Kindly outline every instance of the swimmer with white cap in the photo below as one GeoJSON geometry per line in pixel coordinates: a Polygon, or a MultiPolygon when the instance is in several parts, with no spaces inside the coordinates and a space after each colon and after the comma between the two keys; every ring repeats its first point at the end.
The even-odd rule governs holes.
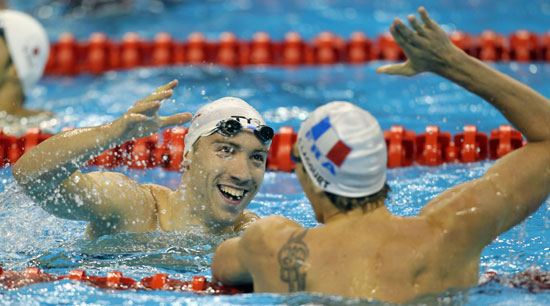
{"type": "Polygon", "coordinates": [[[492,242],[496,237],[524,220],[544,203],[550,193],[550,105],[547,99],[532,89],[484,64],[456,47],[437,23],[430,18],[424,8],[419,8],[422,25],[413,15],[409,16],[410,29],[396,18],[391,28],[392,35],[405,52],[408,60],[404,63],[380,67],[377,72],[410,76],[423,72],[432,72],[453,81],[483,98],[498,109],[528,139],[528,144],[508,154],[493,164],[482,177],[451,188],[428,202],[417,216],[395,216],[386,209],[385,200],[389,190],[386,184],[386,150],[384,137],[376,120],[367,112],[348,102],[333,102],[314,110],[302,125],[291,155],[296,163],[296,175],[310,201],[316,218],[323,226],[307,229],[295,222],[279,216],[265,217],[251,225],[241,237],[227,240],[218,247],[211,265],[214,278],[230,285],[252,284],[255,292],[292,292],[303,291],[372,299],[395,303],[403,303],[425,294],[436,294],[451,288],[467,288],[478,284],[479,257],[484,247],[492,242]]]}
{"type": "Polygon", "coordinates": [[[29,93],[33,86],[41,77],[43,73],[48,59],[49,51],[49,42],[47,34],[41,24],[28,14],[12,10],[0,10],[0,117],[11,116],[21,118],[21,117],[40,116],[44,119],[49,119],[51,114],[41,110],[30,110],[23,107],[25,95],[29,93]]]}
{"type": "Polygon", "coordinates": [[[47,211],[56,216],[69,219],[88,221],[87,237],[91,238],[123,232],[182,231],[192,227],[200,227],[209,232],[218,234],[242,230],[259,217],[245,209],[259,190],[264,176],[269,146],[274,135],[273,130],[266,125],[262,117],[252,106],[239,98],[225,97],[205,105],[192,118],[190,113],[181,113],[166,117],[157,116],[163,99],[170,98],[178,81],[172,81],[144,99],[139,101],[117,120],[102,126],[75,129],[52,136],[21,157],[13,167],[13,175],[25,192],[47,211]],[[192,121],[185,139],[183,168],[184,172],[179,187],[175,190],[155,184],[142,185],[119,173],[103,171],[84,174],[77,170],[90,159],[109,149],[133,139],[148,136],[170,125],[180,125],[192,121]]]}

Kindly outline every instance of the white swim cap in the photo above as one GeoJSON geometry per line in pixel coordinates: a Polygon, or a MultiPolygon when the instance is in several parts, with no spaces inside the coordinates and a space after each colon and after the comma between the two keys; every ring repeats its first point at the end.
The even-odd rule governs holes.
{"type": "Polygon", "coordinates": [[[368,112],[348,102],[335,101],[317,108],[302,124],[298,134],[298,147],[303,164],[308,174],[316,186],[325,191],[341,196],[353,198],[371,195],[381,190],[385,184],[387,159],[386,144],[382,131],[376,119],[368,112]]]}
{"type": "Polygon", "coordinates": [[[225,97],[206,104],[197,111],[192,120],[187,134],[184,140],[185,147],[184,152],[184,157],[192,148],[192,147],[201,136],[207,136],[213,134],[221,121],[231,119],[235,119],[241,123],[245,128],[248,125],[255,127],[265,125],[265,121],[256,109],[243,100],[235,97],[225,97]]]}
{"type": "Polygon", "coordinates": [[[12,10],[0,10],[0,28],[3,28],[7,45],[19,79],[25,91],[28,91],[32,85],[38,81],[42,75],[48,59],[49,51],[49,40],[45,28],[32,17],[24,13],[12,10]]]}

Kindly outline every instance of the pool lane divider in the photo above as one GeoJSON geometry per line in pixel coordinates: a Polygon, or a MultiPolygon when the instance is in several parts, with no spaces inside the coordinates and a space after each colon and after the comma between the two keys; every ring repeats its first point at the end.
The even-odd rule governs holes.
{"type": "MultiPolygon", "coordinates": [[[[120,271],[107,272],[107,276],[97,276],[87,275],[85,271],[77,269],[70,270],[69,275],[55,275],[42,272],[38,267],[27,267],[24,272],[4,271],[0,265],[0,290],[16,290],[22,287],[34,284],[70,280],[83,283],[96,288],[111,290],[140,290],[149,291],[158,290],[178,292],[189,292],[204,295],[231,295],[254,292],[252,286],[235,287],[212,281],[207,281],[205,276],[193,276],[192,281],[185,281],[169,278],[167,274],[160,273],[149,277],[145,277],[138,281],[128,277],[124,277],[120,271]]],[[[507,287],[527,289],[530,293],[537,293],[543,290],[550,290],[550,272],[538,269],[530,269],[511,275],[500,276],[494,271],[486,271],[479,279],[479,288],[483,293],[486,284],[497,283],[507,287]]]]}
{"type": "Polygon", "coordinates": [[[32,284],[59,281],[67,279],[81,282],[87,285],[103,289],[126,290],[159,290],[183,292],[191,292],[199,294],[218,295],[224,294],[229,295],[252,292],[252,287],[234,287],[211,281],[207,281],[205,276],[194,276],[191,281],[185,281],[169,278],[167,274],[156,274],[150,277],[145,277],[138,281],[128,277],[124,277],[121,272],[117,271],[108,272],[106,276],[97,276],[87,275],[85,271],[76,269],[71,270],[68,275],[54,275],[42,272],[38,267],[28,267],[24,272],[4,271],[0,265],[0,289],[6,289],[11,290],[32,284]]]}
{"type": "MultiPolygon", "coordinates": [[[[502,125],[497,129],[493,129],[489,135],[478,131],[476,125],[466,125],[461,132],[452,135],[448,132],[440,131],[439,127],[435,125],[427,126],[425,132],[418,134],[399,125],[395,125],[383,132],[386,141],[388,158],[387,168],[407,167],[415,165],[436,166],[448,163],[466,163],[497,159],[514,150],[523,146],[526,142],[520,132],[514,129],[509,125],[502,125]]],[[[89,161],[88,164],[105,168],[124,166],[135,169],[143,169],[161,167],[167,170],[180,171],[183,160],[184,140],[188,129],[184,127],[167,128],[160,133],[143,138],[132,140],[108,150],[89,161]]],[[[11,166],[25,153],[52,135],[43,133],[37,128],[30,128],[27,134],[19,137],[4,134],[0,128],[0,166],[11,166]]],[[[267,159],[267,170],[290,172],[294,170],[295,166],[290,157],[293,146],[297,139],[297,135],[293,128],[288,126],[284,126],[274,135],[267,159]]]]}
{"type": "MultiPolygon", "coordinates": [[[[400,61],[405,60],[405,55],[389,33],[385,33],[373,38],[367,37],[362,31],[353,32],[347,40],[330,32],[321,32],[309,41],[304,40],[298,32],[287,32],[283,40],[275,41],[265,32],[256,32],[250,40],[242,40],[230,32],[223,32],[216,41],[209,40],[200,32],[191,33],[185,40],[174,39],[170,34],[163,32],[157,34],[153,40],[145,40],[135,33],[126,33],[120,41],[111,40],[103,33],[93,33],[87,40],[77,41],[72,33],[63,33],[56,42],[52,42],[45,73],[49,75],[76,75],[81,73],[100,74],[110,70],[175,65],[196,64],[216,64],[231,67],[239,67],[253,65],[297,66],[304,65],[328,65],[341,63],[360,64],[375,60],[400,61]]],[[[457,31],[449,34],[451,41],[467,53],[484,61],[513,61],[524,62],[541,61],[550,62],[550,30],[545,33],[538,34],[525,30],[518,30],[506,36],[486,29],[478,35],[457,31]]]]}

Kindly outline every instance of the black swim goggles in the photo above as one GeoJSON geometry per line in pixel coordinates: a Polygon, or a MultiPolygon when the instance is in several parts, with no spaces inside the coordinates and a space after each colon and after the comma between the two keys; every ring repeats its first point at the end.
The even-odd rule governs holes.
{"type": "MultiPolygon", "coordinates": [[[[227,137],[232,137],[238,134],[243,130],[243,126],[238,120],[234,119],[227,119],[219,122],[215,130],[220,134],[227,137]]],[[[247,125],[246,128],[253,130],[256,137],[264,144],[266,144],[273,139],[274,135],[274,131],[271,127],[264,125],[255,126],[253,125],[247,125]]]]}

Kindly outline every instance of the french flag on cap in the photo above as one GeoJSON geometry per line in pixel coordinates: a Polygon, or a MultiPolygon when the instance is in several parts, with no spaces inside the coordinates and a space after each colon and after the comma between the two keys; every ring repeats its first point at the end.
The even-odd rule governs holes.
{"type": "Polygon", "coordinates": [[[306,137],[314,142],[311,149],[316,159],[319,160],[322,156],[326,157],[327,161],[322,162],[323,167],[327,168],[333,174],[335,174],[333,165],[339,167],[342,165],[346,158],[353,149],[340,140],[336,132],[331,125],[329,115],[315,125],[306,133],[306,137]]]}

